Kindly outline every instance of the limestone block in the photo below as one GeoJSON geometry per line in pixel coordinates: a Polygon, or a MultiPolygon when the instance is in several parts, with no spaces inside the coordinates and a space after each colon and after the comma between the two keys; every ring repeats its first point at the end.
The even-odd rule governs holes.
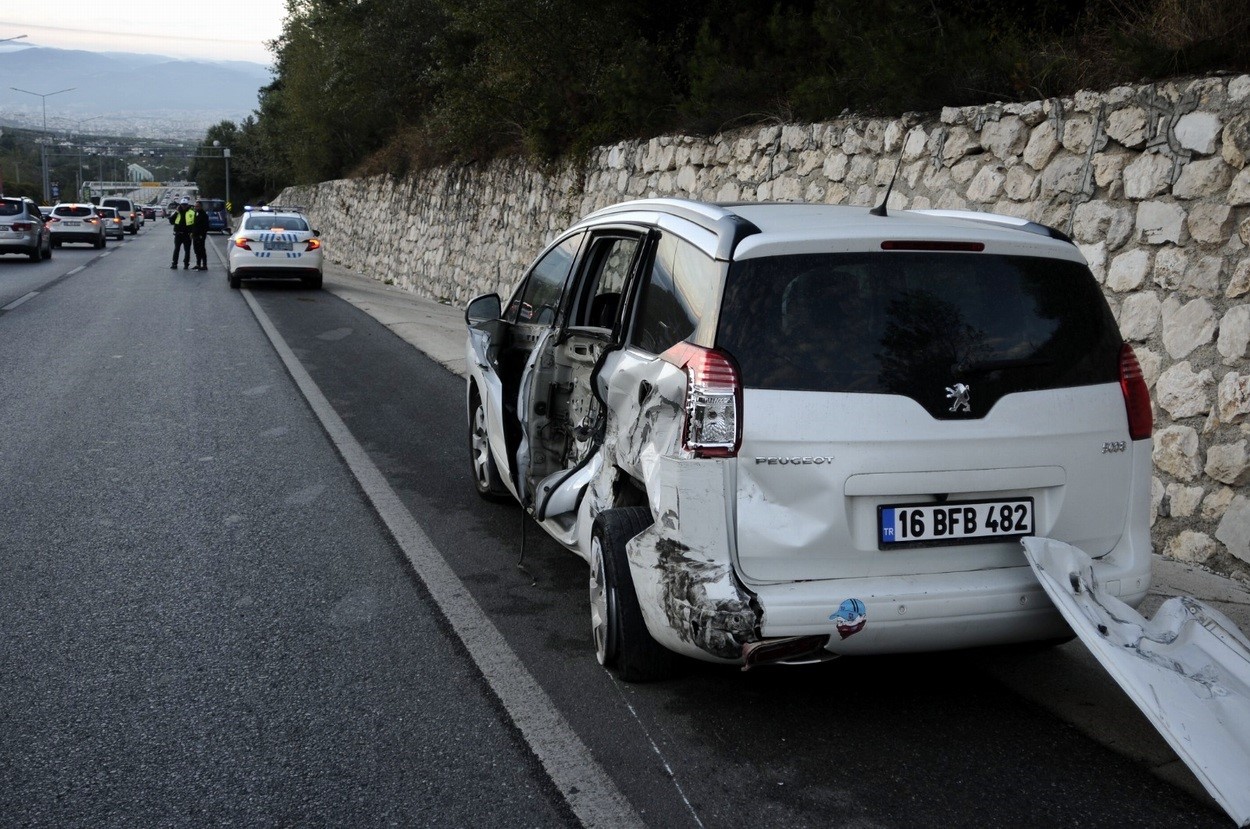
{"type": "Polygon", "coordinates": [[[1017,165],[1007,171],[1004,186],[1004,191],[1007,196],[1014,201],[1027,201],[1035,198],[1038,190],[1037,177],[1028,171],[1025,165],[1017,165]]]}
{"type": "Polygon", "coordinates": [[[1230,165],[1239,169],[1246,167],[1247,161],[1250,157],[1250,114],[1241,114],[1230,120],[1224,130],[1221,145],[1221,157],[1230,165]]]}
{"type": "Polygon", "coordinates": [[[891,154],[895,153],[900,147],[906,134],[906,128],[902,121],[898,120],[891,120],[885,128],[882,140],[882,150],[884,153],[891,154]]]}
{"type": "Polygon", "coordinates": [[[1168,512],[1171,517],[1186,518],[1190,517],[1196,512],[1205,492],[1201,486],[1186,486],[1179,484],[1169,484],[1166,488],[1166,495],[1169,506],[1168,512]]]}
{"type": "Polygon", "coordinates": [[[879,155],[882,153],[884,144],[884,122],[878,119],[870,121],[864,126],[863,133],[863,140],[860,151],[879,155]]]}
{"type": "Polygon", "coordinates": [[[1216,539],[1223,543],[1229,552],[1243,561],[1250,562],[1250,498],[1238,494],[1228,506],[1215,532],[1216,539]]]}
{"type": "Polygon", "coordinates": [[[1065,122],[1061,142],[1064,148],[1075,154],[1083,156],[1087,153],[1094,140],[1094,126],[1093,119],[1087,115],[1078,115],[1070,118],[1065,122]]]}
{"type": "Polygon", "coordinates": [[[789,202],[793,202],[800,201],[802,196],[801,183],[796,177],[787,176],[778,179],[772,182],[772,193],[771,198],[776,201],[789,202]]]}
{"type": "Polygon", "coordinates": [[[1218,551],[1218,546],[1212,538],[1204,533],[1190,530],[1183,530],[1176,536],[1169,540],[1164,549],[1164,555],[1168,558],[1180,561],[1201,564],[1205,562],[1218,551]]]}
{"type": "Polygon", "coordinates": [[[1107,270],[1106,285],[1110,290],[1118,292],[1132,291],[1141,286],[1150,267],[1151,261],[1151,253],[1141,249],[1135,249],[1118,255],[1113,258],[1107,270]]]}
{"type": "Polygon", "coordinates": [[[1217,520],[1221,519],[1236,496],[1236,491],[1226,486],[1219,486],[1211,491],[1203,498],[1200,508],[1200,516],[1207,520],[1217,520]]]}
{"type": "Polygon", "coordinates": [[[1235,269],[1234,275],[1225,291],[1226,298],[1236,298],[1244,295],[1250,291],[1250,258],[1246,258],[1239,261],[1235,269]]]}
{"type": "MultiPolygon", "coordinates": [[[[1120,309],[1119,324],[1122,336],[1128,341],[1141,342],[1152,336],[1159,326],[1161,317],[1161,301],[1153,291],[1144,291],[1131,294],[1124,299],[1120,309]]],[[[1143,359],[1139,351],[1139,362],[1143,359]]]]}
{"type": "Polygon", "coordinates": [[[1220,276],[1223,270],[1224,263],[1222,257],[1212,256],[1205,256],[1192,263],[1186,271],[1179,290],[1185,295],[1196,296],[1216,297],[1219,293],[1220,276]]]}
{"type": "Polygon", "coordinates": [[[1250,204],[1250,167],[1245,167],[1233,179],[1227,191],[1227,201],[1230,205],[1241,206],[1250,204]]]}
{"type": "Polygon", "coordinates": [[[1174,291],[1178,289],[1183,281],[1185,273],[1189,265],[1189,255],[1185,249],[1167,245],[1160,249],[1156,255],[1154,266],[1154,282],[1162,288],[1169,291],[1174,291]]]}
{"type": "Polygon", "coordinates": [[[1096,111],[1103,102],[1103,93],[1095,90],[1084,89],[1076,92],[1073,98],[1073,108],[1076,112],[1089,113],[1096,111]]]}
{"type": "Polygon", "coordinates": [[[732,156],[733,160],[740,163],[744,163],[750,160],[756,152],[757,144],[752,140],[745,138],[740,138],[734,143],[732,156]]]}
{"type": "Polygon", "coordinates": [[[823,167],[827,156],[822,150],[807,150],[800,153],[795,168],[796,174],[800,176],[806,176],[823,167]]]}
{"type": "Polygon", "coordinates": [[[781,134],[781,127],[777,126],[762,127],[757,133],[756,144],[759,148],[765,148],[779,141],[781,134]]]}
{"type": "Polygon", "coordinates": [[[960,107],[943,107],[940,115],[940,119],[943,124],[952,125],[965,123],[966,120],[965,109],[960,107]]]}
{"type": "Polygon", "coordinates": [[[965,210],[970,208],[965,200],[957,195],[953,190],[946,189],[939,192],[937,200],[934,206],[936,209],[949,210],[965,210]]]}
{"type": "Polygon", "coordinates": [[[1029,131],[1019,116],[1008,115],[995,122],[986,123],[980,134],[980,142],[982,147],[1001,160],[1020,155],[1028,139],[1029,131]]]}
{"type": "Polygon", "coordinates": [[[1034,169],[1039,171],[1047,167],[1051,159],[1060,147],[1054,124],[1048,120],[1037,125],[1033,130],[1028,140],[1022,157],[1024,162],[1034,169]]]}
{"type": "Polygon", "coordinates": [[[927,161],[921,160],[908,163],[906,163],[903,169],[902,178],[906,183],[907,187],[914,190],[930,165],[927,161]]]}
{"type": "Polygon", "coordinates": [[[787,125],[782,128],[780,138],[782,150],[805,150],[814,146],[812,126],[787,125]]]}
{"type": "Polygon", "coordinates": [[[1250,482],[1250,458],[1247,454],[1247,442],[1242,440],[1235,443],[1214,445],[1208,449],[1204,471],[1207,476],[1230,486],[1242,486],[1250,482]]]}
{"type": "Polygon", "coordinates": [[[1026,103],[1011,103],[1004,106],[1004,114],[1019,116],[1026,126],[1033,127],[1042,122],[1047,117],[1042,101],[1031,101],[1026,103]]]}
{"type": "Polygon", "coordinates": [[[1177,204],[1164,202],[1143,202],[1138,205],[1136,219],[1136,240],[1148,244],[1162,244],[1169,242],[1176,244],[1184,244],[1188,239],[1186,228],[1186,210],[1177,204]]]}
{"type": "Polygon", "coordinates": [[[962,185],[969,183],[980,167],[980,161],[976,158],[966,158],[954,165],[951,169],[951,178],[957,183],[962,185]]]}
{"type": "Polygon", "coordinates": [[[1189,162],[1182,167],[1180,175],[1171,189],[1176,198],[1189,200],[1213,197],[1227,189],[1232,178],[1233,169],[1220,158],[1212,158],[1189,162]]]}
{"type": "Polygon", "coordinates": [[[1110,187],[1114,184],[1118,184],[1122,188],[1123,172],[1128,162],[1128,157],[1122,154],[1096,153],[1093,159],[1096,185],[1100,187],[1110,187]]]}
{"type": "Polygon", "coordinates": [[[1197,432],[1189,426],[1173,425],[1157,431],[1154,436],[1154,445],[1152,455],[1155,467],[1181,481],[1194,481],[1202,468],[1198,457],[1199,441],[1197,432]]]}
{"type": "Polygon", "coordinates": [[[1194,371],[1189,361],[1181,361],[1168,368],[1159,376],[1156,386],[1156,403],[1170,415],[1174,420],[1206,414],[1211,408],[1210,391],[1215,382],[1210,370],[1194,371]]]}
{"type": "Polygon", "coordinates": [[[724,202],[734,202],[739,200],[741,196],[741,190],[738,184],[733,181],[728,181],[718,190],[715,197],[717,201],[724,202]]]}
{"type": "Polygon", "coordinates": [[[822,184],[816,181],[814,181],[809,184],[804,192],[803,200],[810,203],[823,203],[828,189],[822,184]]]}
{"type": "Polygon", "coordinates": [[[1041,174],[1039,196],[1043,199],[1051,199],[1060,194],[1078,194],[1082,192],[1084,184],[1084,160],[1073,155],[1063,155],[1053,160],[1041,174]]]}
{"type": "Polygon", "coordinates": [[[909,130],[903,143],[902,160],[906,162],[917,161],[926,155],[926,145],[929,137],[923,127],[917,126],[909,130]]]}
{"type": "Polygon", "coordinates": [[[678,190],[687,193],[693,193],[696,181],[697,172],[695,168],[691,166],[683,166],[678,172],[676,178],[676,186],[678,190]]]}
{"type": "Polygon", "coordinates": [[[1218,384],[1216,410],[1220,422],[1229,425],[1242,424],[1250,414],[1250,376],[1241,375],[1233,370],[1224,375],[1218,384]]]}
{"type": "Polygon", "coordinates": [[[846,176],[849,165],[849,157],[840,150],[829,155],[824,162],[822,172],[825,178],[834,182],[842,181],[846,176]]]}
{"type": "Polygon", "coordinates": [[[1131,106],[1111,112],[1107,119],[1106,131],[1109,137],[1128,148],[1138,148],[1143,147],[1147,139],[1146,130],[1149,117],[1143,108],[1136,106],[1131,106]]]}
{"type": "Polygon", "coordinates": [[[1224,244],[1229,240],[1233,229],[1232,209],[1226,204],[1204,202],[1190,207],[1188,219],[1188,231],[1195,241],[1205,244],[1224,244]]]}
{"type": "Polygon", "coordinates": [[[1228,94],[1230,99],[1234,101],[1242,101],[1250,97],[1250,75],[1241,75],[1229,81],[1228,88],[1228,94]]]}
{"type": "Polygon", "coordinates": [[[1225,313],[1220,322],[1217,349],[1223,358],[1225,365],[1237,365],[1246,354],[1248,345],[1250,345],[1250,305],[1243,304],[1232,307],[1225,313]]]}
{"type": "Polygon", "coordinates": [[[855,127],[847,127],[844,132],[841,146],[843,151],[848,155],[855,155],[860,153],[864,148],[864,143],[862,134],[855,127]]]}
{"type": "Polygon", "coordinates": [[[825,197],[824,202],[828,204],[846,204],[850,203],[850,191],[845,185],[839,182],[836,182],[829,185],[825,197]]]}
{"type": "Polygon", "coordinates": [[[1246,245],[1250,245],[1250,218],[1247,218],[1240,223],[1238,227],[1238,236],[1241,242],[1246,245]]]}
{"type": "Polygon", "coordinates": [[[1151,152],[1143,154],[1124,168],[1123,175],[1125,198],[1140,200],[1151,198],[1167,191],[1170,186],[1173,166],[1172,161],[1160,154],[1151,152]]]}
{"type": "Polygon", "coordinates": [[[899,163],[896,159],[887,157],[882,157],[877,162],[873,178],[873,182],[877,185],[883,187],[888,186],[895,175],[896,170],[900,169],[899,163]]]}
{"type": "Polygon", "coordinates": [[[1218,115],[1209,112],[1195,111],[1183,115],[1175,125],[1174,134],[1181,147],[1203,155],[1210,155],[1216,152],[1217,145],[1223,126],[1222,122],[1218,115]]]}
{"type": "Polygon", "coordinates": [[[1163,326],[1162,337],[1164,347],[1173,359],[1179,360],[1187,356],[1195,349],[1211,342],[1217,326],[1216,315],[1210,303],[1203,297],[1184,304],[1174,297],[1169,297],[1163,301],[1161,312],[1163,326]]]}
{"type": "Polygon", "coordinates": [[[850,161],[850,166],[844,179],[848,185],[869,182],[874,179],[877,165],[876,160],[873,156],[866,154],[859,154],[852,157],[850,161]]]}
{"type": "Polygon", "coordinates": [[[980,149],[980,144],[973,132],[967,126],[954,126],[948,132],[942,147],[941,156],[943,162],[950,167],[966,156],[980,149]]]}
{"type": "Polygon", "coordinates": [[[1073,236],[1076,240],[1091,242],[1097,240],[1105,240],[1108,248],[1114,250],[1122,246],[1132,235],[1134,221],[1132,212],[1127,208],[1115,208],[1104,201],[1091,201],[1080,204],[1075,208],[1073,218],[1073,236]]]}
{"type": "Polygon", "coordinates": [[[1091,272],[1100,284],[1106,281],[1106,272],[1107,248],[1105,241],[1100,241],[1090,244],[1078,243],[1077,246],[1090,268],[1091,272]]]}

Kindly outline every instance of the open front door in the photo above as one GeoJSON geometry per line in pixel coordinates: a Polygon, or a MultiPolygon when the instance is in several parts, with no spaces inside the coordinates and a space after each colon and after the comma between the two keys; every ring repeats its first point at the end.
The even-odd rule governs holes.
{"type": "Polygon", "coordinates": [[[1080,549],[1052,539],[1031,537],[1022,539],[1026,555],[1038,579],[1076,634],[1140,709],[1238,826],[1250,826],[1250,642],[1234,623],[1218,611],[1191,597],[1174,597],[1163,604],[1149,622],[1129,606],[1102,591],[1093,574],[1092,559],[1080,549]]]}

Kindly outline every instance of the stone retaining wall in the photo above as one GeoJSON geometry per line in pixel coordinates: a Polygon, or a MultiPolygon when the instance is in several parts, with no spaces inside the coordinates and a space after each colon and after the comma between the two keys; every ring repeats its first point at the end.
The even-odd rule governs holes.
{"type": "Polygon", "coordinates": [[[629,198],[676,195],[718,201],[794,200],[875,205],[898,167],[890,209],[930,207],[985,210],[1029,218],[1057,227],[1073,236],[1102,284],[1126,338],[1133,343],[1154,395],[1156,416],[1152,513],[1156,551],[1242,577],[1250,572],[1250,418],[1250,252],[1250,75],[1124,87],[1038,102],[945,109],[938,115],[907,114],[898,118],[847,118],[828,123],[757,128],[710,137],[668,136],[601,147],[584,159],[541,170],[516,160],[441,168],[398,179],[341,180],[286,190],[278,200],[306,205],[334,261],[423,295],[459,305],[479,292],[508,292],[529,262],[553,235],[589,211],[629,198]]]}

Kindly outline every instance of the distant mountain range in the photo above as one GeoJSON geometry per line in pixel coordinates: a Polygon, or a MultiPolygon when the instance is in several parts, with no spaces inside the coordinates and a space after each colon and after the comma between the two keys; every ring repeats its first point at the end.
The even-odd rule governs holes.
{"type": "Polygon", "coordinates": [[[269,66],[240,61],[193,61],[153,55],[91,52],[38,47],[0,50],[0,123],[39,129],[43,124],[43,109],[39,97],[11,90],[12,86],[39,94],[73,87],[72,91],[47,97],[48,130],[62,132],[96,132],[154,138],[202,136],[206,128],[223,120],[240,121],[256,109],[259,89],[273,81],[269,66]]]}

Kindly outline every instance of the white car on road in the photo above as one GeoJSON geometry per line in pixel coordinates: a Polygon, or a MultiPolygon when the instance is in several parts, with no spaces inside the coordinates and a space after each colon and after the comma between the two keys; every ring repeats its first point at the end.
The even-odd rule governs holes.
{"type": "Polygon", "coordinates": [[[588,561],[591,627],[597,658],[627,679],[659,678],[674,668],[673,654],[740,665],[810,662],[838,655],[936,650],[1068,637],[1071,632],[1031,571],[1019,540],[1034,535],[1073,545],[1092,557],[1094,574],[1107,593],[1135,607],[1146,595],[1150,579],[1151,401],[1140,369],[1080,251],[1057,230],[1005,216],[794,204],[717,205],[677,200],[645,200],[600,210],[553,239],[505,302],[491,293],[466,308],[470,462],[479,495],[515,498],[550,535],[588,561]]]}
{"type": "Polygon", "coordinates": [[[237,230],[231,237],[227,253],[228,279],[231,288],[239,288],[243,279],[299,279],[307,287],[318,289],[322,286],[324,254],[318,231],[311,227],[306,216],[297,208],[274,207],[246,208],[237,230]]]}

